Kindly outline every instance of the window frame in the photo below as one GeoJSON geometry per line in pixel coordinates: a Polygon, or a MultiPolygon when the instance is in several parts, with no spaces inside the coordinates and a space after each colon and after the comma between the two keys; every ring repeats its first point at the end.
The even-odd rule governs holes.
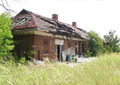
{"type": "Polygon", "coordinates": [[[85,54],[84,53],[85,48],[84,50],[85,45],[84,47],[84,42],[81,42],[81,54],[85,54]]]}
{"type": "Polygon", "coordinates": [[[78,55],[79,53],[78,49],[79,45],[78,44],[80,43],[76,42],[75,45],[76,43],[75,50],[76,48],[75,52],[76,50],[75,54],[78,55]]]}

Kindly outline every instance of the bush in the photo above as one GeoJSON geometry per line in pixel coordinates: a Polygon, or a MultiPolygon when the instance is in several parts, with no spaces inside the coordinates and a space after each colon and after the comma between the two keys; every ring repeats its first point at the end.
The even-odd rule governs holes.
{"type": "Polygon", "coordinates": [[[112,48],[108,45],[105,45],[104,48],[104,52],[108,53],[112,53],[113,52],[112,48]]]}
{"type": "Polygon", "coordinates": [[[19,62],[23,64],[24,64],[28,61],[26,61],[25,57],[21,58],[20,58],[19,62]]]}
{"type": "Polygon", "coordinates": [[[91,57],[92,52],[88,51],[83,55],[86,57],[91,57]]]}
{"type": "Polygon", "coordinates": [[[88,35],[90,39],[85,41],[89,42],[89,51],[92,52],[91,56],[96,56],[103,53],[104,52],[104,48],[102,40],[99,35],[100,34],[95,33],[94,31],[90,31],[88,34],[88,35]]]}
{"type": "Polygon", "coordinates": [[[23,52],[27,54],[27,58],[30,60],[34,59],[33,58],[33,54],[36,53],[32,50],[28,51],[25,51],[23,52]]]}
{"type": "Polygon", "coordinates": [[[4,13],[0,15],[0,57],[7,56],[8,56],[12,53],[9,52],[12,51],[14,47],[13,42],[12,38],[13,40],[13,37],[10,26],[11,26],[12,20],[10,18],[10,14],[8,13],[4,13]]]}

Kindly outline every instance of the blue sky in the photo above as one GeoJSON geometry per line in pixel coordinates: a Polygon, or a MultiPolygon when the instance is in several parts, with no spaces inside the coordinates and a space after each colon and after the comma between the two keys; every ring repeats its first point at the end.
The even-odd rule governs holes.
{"type": "MultiPolygon", "coordinates": [[[[73,21],[77,22],[77,26],[89,32],[91,30],[95,31],[95,32],[99,33],[100,36],[103,37],[103,35],[108,34],[108,31],[111,30],[116,30],[116,34],[120,37],[120,4],[120,0],[18,0],[18,2],[16,2],[13,0],[9,0],[10,8],[16,11],[17,12],[21,11],[23,8],[31,11],[44,16],[51,18],[54,13],[58,14],[59,16],[59,21],[66,22],[64,23],[72,24],[73,21]]],[[[0,7],[0,13],[2,13],[4,11],[2,7],[0,7]]]]}

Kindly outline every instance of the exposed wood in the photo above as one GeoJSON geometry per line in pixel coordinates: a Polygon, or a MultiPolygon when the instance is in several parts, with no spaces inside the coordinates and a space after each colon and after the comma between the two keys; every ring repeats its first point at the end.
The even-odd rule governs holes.
{"type": "MultiPolygon", "coordinates": [[[[32,34],[44,36],[50,36],[50,37],[54,34],[43,32],[45,31],[34,31],[26,30],[28,31],[17,30],[13,30],[12,34],[13,32],[13,35],[26,35],[31,34],[32,36],[32,34]]],[[[64,39],[64,40],[67,39],[66,36],[63,35],[62,37],[61,35],[57,35],[56,33],[55,38],[59,38],[63,39],[64,36],[64,39]]],[[[84,41],[84,39],[71,37],[71,40],[82,41],[84,41]]],[[[69,38],[68,37],[68,39],[69,39],[69,38]]]]}

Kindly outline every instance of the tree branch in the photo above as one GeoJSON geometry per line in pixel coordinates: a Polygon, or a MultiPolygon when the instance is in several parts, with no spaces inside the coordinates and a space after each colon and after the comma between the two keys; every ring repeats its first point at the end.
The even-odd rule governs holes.
{"type": "Polygon", "coordinates": [[[6,8],[3,4],[0,4],[3,8],[11,14],[12,13],[18,13],[14,11],[14,10],[6,8]]]}
{"type": "Polygon", "coordinates": [[[10,6],[9,5],[7,1],[8,0],[1,0],[2,3],[0,5],[1,6],[8,12],[11,14],[11,13],[15,14],[18,13],[14,11],[14,10],[6,8],[10,6]],[[7,7],[5,5],[6,3],[7,7]],[[4,1],[5,1],[5,2],[4,3],[4,1]]]}

